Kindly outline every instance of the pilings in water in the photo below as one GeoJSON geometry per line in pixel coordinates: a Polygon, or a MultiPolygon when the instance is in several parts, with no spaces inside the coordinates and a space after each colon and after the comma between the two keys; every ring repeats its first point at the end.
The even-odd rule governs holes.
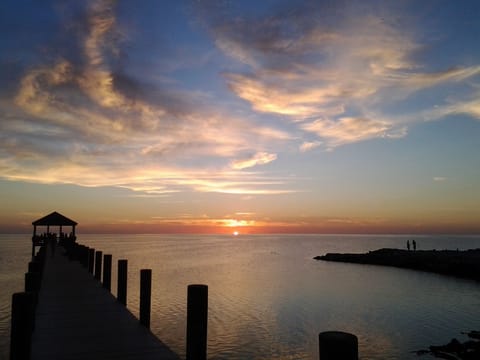
{"type": "Polygon", "coordinates": [[[24,359],[26,360],[30,359],[31,347],[31,340],[33,328],[34,327],[35,305],[34,293],[30,292],[24,292],[20,293],[14,293],[12,297],[11,327],[10,350],[10,360],[24,359]]]}
{"type": "Polygon", "coordinates": [[[358,360],[358,340],[356,336],[349,333],[337,331],[327,331],[319,334],[319,354],[320,360],[335,360],[339,359],[346,360],[358,360]]]}
{"type": "Polygon", "coordinates": [[[140,272],[140,323],[146,327],[150,329],[150,321],[151,299],[151,285],[152,273],[151,269],[142,269],[140,272]]]}
{"type": "Polygon", "coordinates": [[[95,266],[94,275],[95,279],[99,280],[99,281],[101,280],[102,262],[102,255],[103,255],[102,251],[96,251],[95,254],[95,266]]]}
{"type": "Polygon", "coordinates": [[[119,261],[118,259],[117,282],[117,300],[121,303],[126,306],[127,304],[127,290],[128,268],[128,261],[125,259],[120,259],[119,261]]]}
{"type": "Polygon", "coordinates": [[[109,292],[111,289],[111,277],[112,259],[112,255],[110,254],[105,254],[103,260],[103,287],[107,289],[109,292]]]}
{"type": "Polygon", "coordinates": [[[206,360],[207,354],[207,333],[208,311],[208,285],[194,284],[188,286],[187,297],[187,323],[186,346],[186,360],[206,360]]]}
{"type": "Polygon", "coordinates": [[[88,253],[88,272],[91,274],[95,273],[94,272],[95,254],[95,249],[93,248],[89,248],[88,253]]]}
{"type": "MultiPolygon", "coordinates": [[[[41,285],[42,274],[47,250],[43,246],[28,266],[28,271],[25,275],[25,292],[13,294],[12,299],[12,317],[10,351],[10,360],[30,359],[32,332],[35,326],[35,309],[41,285]]],[[[207,356],[208,302],[208,286],[195,284],[188,286],[187,295],[186,353],[187,360],[205,360],[207,356]]],[[[342,359],[347,360],[358,360],[358,341],[355,335],[337,331],[329,331],[318,334],[320,360],[342,359]]],[[[102,251],[75,244],[67,249],[68,257],[73,260],[77,260],[100,282],[103,263],[103,281],[102,286],[109,291],[111,290],[111,277],[112,255],[108,254],[104,255],[102,251]]],[[[152,273],[151,269],[141,269],[140,274],[140,311],[139,322],[149,330],[150,324],[152,273]]],[[[117,301],[126,306],[127,302],[127,285],[128,261],[121,258],[118,262],[117,283],[117,301]]]]}
{"type": "Polygon", "coordinates": [[[31,338],[33,330],[35,326],[35,310],[38,299],[38,294],[40,290],[42,276],[46,253],[46,247],[42,246],[37,254],[33,254],[33,259],[28,265],[28,271],[25,275],[25,292],[15,293],[12,296],[11,321],[10,348],[10,360],[26,360],[30,359],[31,347],[31,338]]]}
{"type": "MultiPolygon", "coordinates": [[[[41,283],[41,274],[43,269],[46,250],[43,246],[39,253],[29,265],[29,272],[25,274],[25,292],[13,294],[12,301],[11,360],[30,359],[32,342],[32,335],[35,325],[35,308],[41,283]]],[[[189,330],[187,344],[190,360],[206,359],[207,337],[207,298],[208,294],[206,285],[194,285],[189,290],[187,326],[189,330]],[[195,323],[201,318],[200,324],[195,323]],[[202,311],[197,315],[195,311],[202,311]]],[[[65,247],[68,259],[78,261],[97,280],[102,282],[102,287],[111,291],[111,277],[112,255],[74,243],[65,247]]],[[[150,329],[151,306],[152,269],[141,269],[140,274],[140,308],[139,321],[145,328],[150,329]]],[[[122,305],[127,305],[127,287],[128,261],[121,258],[118,262],[117,285],[117,299],[122,305]]]]}

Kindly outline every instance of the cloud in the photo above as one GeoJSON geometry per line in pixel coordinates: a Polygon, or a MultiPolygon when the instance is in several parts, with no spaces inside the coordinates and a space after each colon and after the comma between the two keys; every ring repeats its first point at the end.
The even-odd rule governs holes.
{"type": "Polygon", "coordinates": [[[403,135],[403,132],[394,130],[393,129],[392,125],[386,122],[363,118],[343,117],[335,121],[331,120],[318,120],[308,123],[303,124],[302,128],[307,131],[317,134],[320,138],[325,138],[330,146],[337,146],[346,143],[350,143],[373,138],[398,137],[403,135]]]}
{"type": "Polygon", "coordinates": [[[318,141],[306,141],[301,144],[299,148],[300,152],[306,152],[318,147],[322,145],[322,142],[318,141]]]}
{"type": "Polygon", "coordinates": [[[465,114],[470,116],[476,119],[476,120],[480,120],[480,93],[473,93],[473,98],[469,99],[461,100],[450,101],[450,103],[440,105],[422,112],[421,117],[427,121],[432,120],[437,120],[444,117],[451,115],[458,114],[465,114]]]}
{"type": "Polygon", "coordinates": [[[442,182],[447,180],[447,178],[442,176],[435,176],[437,177],[433,177],[433,181],[438,182],[442,182]]]}
{"type": "MultiPolygon", "coordinates": [[[[181,59],[167,74],[163,68],[154,74],[138,71],[143,63],[137,62],[132,70],[128,50],[135,38],[129,38],[128,28],[118,16],[114,1],[93,0],[76,4],[75,13],[81,8],[80,24],[68,22],[68,47],[40,44],[47,56],[29,68],[16,67],[15,74],[23,71],[12,99],[7,99],[14,87],[0,95],[0,105],[3,111],[0,123],[0,176],[5,179],[55,183],[73,183],[86,186],[118,186],[155,195],[186,191],[215,192],[252,195],[296,192],[288,177],[272,177],[271,174],[245,171],[283,158],[281,152],[298,151],[305,153],[315,148],[327,149],[376,138],[399,138],[407,135],[407,125],[418,121],[431,120],[462,113],[480,120],[479,91],[468,91],[480,73],[480,66],[475,64],[431,70],[415,60],[422,49],[415,27],[409,30],[386,12],[381,17],[378,13],[345,8],[346,1],[327,6],[318,2],[300,2],[253,17],[217,9],[225,5],[219,2],[203,3],[205,23],[217,49],[210,47],[195,66],[209,69],[208,76],[220,74],[220,84],[204,80],[203,75],[191,82],[184,67],[196,62],[195,58],[181,59]],[[460,91],[452,96],[413,110],[409,106],[422,92],[454,84],[460,91]],[[226,83],[234,96],[214,93],[226,83]],[[222,60],[218,49],[229,59],[220,68],[214,68],[222,60]]],[[[166,58],[173,61],[177,57],[166,54],[166,58]]],[[[173,53],[182,53],[180,45],[173,53]]]]}
{"type": "Polygon", "coordinates": [[[237,170],[253,167],[258,165],[262,165],[267,164],[277,159],[277,155],[272,153],[262,152],[258,152],[252,156],[246,159],[236,160],[231,163],[231,168],[237,170]]]}
{"type": "MultiPolygon", "coordinates": [[[[5,102],[5,115],[1,118],[0,175],[4,179],[50,183],[73,183],[85,186],[118,186],[155,195],[186,191],[257,194],[273,194],[293,191],[285,179],[267,180],[258,174],[237,171],[227,172],[223,170],[230,160],[247,152],[254,153],[258,149],[291,140],[291,135],[279,128],[265,125],[257,126],[254,121],[232,113],[218,104],[212,106],[208,94],[185,90],[171,84],[171,88],[159,88],[151,84],[145,84],[126,74],[117,64],[123,40],[119,30],[113,1],[90,1],[87,6],[84,32],[71,39],[78,42],[79,55],[70,58],[70,54],[59,54],[53,61],[31,67],[22,76],[13,103],[5,102]]],[[[257,160],[259,164],[272,161],[271,154],[257,160]]]]}
{"type": "Polygon", "coordinates": [[[431,73],[421,73],[411,74],[407,73],[403,74],[396,74],[396,80],[402,85],[412,90],[412,91],[423,88],[434,86],[446,82],[459,82],[473,77],[480,74],[480,66],[476,65],[462,68],[454,68],[439,72],[431,73]]]}
{"type": "MultiPolygon", "coordinates": [[[[412,112],[410,103],[415,96],[425,90],[454,84],[469,89],[468,81],[480,75],[480,65],[458,66],[438,71],[427,71],[424,65],[415,60],[424,49],[424,45],[418,40],[419,28],[405,26],[401,13],[390,11],[387,5],[375,10],[345,2],[330,5],[301,2],[289,8],[272,9],[263,17],[234,16],[223,9],[212,7],[206,17],[217,47],[227,56],[244,65],[240,70],[225,71],[224,76],[230,89],[235,95],[249,103],[254,111],[277,116],[283,121],[287,119],[305,132],[304,137],[318,136],[317,143],[322,142],[327,148],[380,137],[398,138],[406,135],[409,122],[422,120],[417,111],[412,112]],[[403,116],[398,116],[390,109],[402,107],[403,116]]],[[[437,117],[460,112],[476,117],[480,114],[478,103],[459,100],[454,104],[442,107],[443,113],[437,112],[437,117]]],[[[425,102],[424,112],[430,114],[429,103],[425,102]]]]}

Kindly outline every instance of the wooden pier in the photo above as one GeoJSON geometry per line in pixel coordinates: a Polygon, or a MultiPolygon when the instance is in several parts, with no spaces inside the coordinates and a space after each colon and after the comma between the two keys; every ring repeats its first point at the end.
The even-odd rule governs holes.
{"type": "MultiPolygon", "coordinates": [[[[140,298],[140,319],[138,319],[126,308],[128,260],[122,259],[118,260],[117,279],[117,299],[111,293],[112,255],[76,243],[75,227],[78,223],[56,212],[54,212],[33,222],[32,251],[32,260],[28,265],[28,271],[25,275],[25,291],[12,295],[11,335],[10,340],[10,360],[25,360],[60,359],[64,360],[89,359],[146,359],[179,359],[178,355],[150,332],[151,290],[151,269],[141,269],[140,298]],[[41,226],[46,227],[46,231],[39,235],[36,229],[41,226]],[[63,230],[69,226],[73,227],[71,233],[67,235],[63,230]],[[58,234],[50,232],[51,227],[58,227],[58,234]]],[[[186,355],[187,360],[206,360],[208,296],[208,286],[200,284],[188,285],[188,292],[186,355]]]]}
{"type": "MultiPolygon", "coordinates": [[[[32,239],[32,260],[28,265],[28,271],[25,275],[25,291],[12,295],[11,335],[10,344],[10,360],[48,360],[52,359],[73,360],[87,359],[144,360],[181,359],[168,346],[150,332],[151,284],[151,269],[140,270],[140,319],[136,318],[126,307],[128,262],[125,258],[118,261],[117,278],[117,299],[111,293],[112,255],[76,243],[75,227],[77,223],[56,212],[54,212],[32,223],[34,227],[32,239]],[[58,226],[60,237],[58,246],[56,233],[50,233],[50,226],[58,226]],[[46,226],[47,232],[37,236],[37,226],[46,226]],[[72,232],[67,236],[63,232],[63,226],[72,226],[72,232]],[[36,254],[36,247],[40,248],[36,254]]],[[[190,284],[187,291],[186,360],[207,360],[208,285],[190,284]]],[[[319,333],[319,352],[321,360],[358,360],[358,342],[355,335],[336,331],[319,333]]]]}
{"type": "Polygon", "coordinates": [[[86,268],[76,261],[70,261],[66,256],[62,255],[63,249],[59,247],[53,257],[49,250],[46,256],[38,302],[36,309],[35,328],[32,335],[32,343],[31,359],[135,359],[179,359],[179,357],[150,332],[148,328],[140,324],[139,320],[89,273],[86,268]]]}

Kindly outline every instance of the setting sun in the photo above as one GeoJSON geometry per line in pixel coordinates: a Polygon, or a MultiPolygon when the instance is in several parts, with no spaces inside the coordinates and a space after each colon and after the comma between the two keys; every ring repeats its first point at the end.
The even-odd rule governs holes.
{"type": "Polygon", "coordinates": [[[239,232],[238,231],[234,231],[233,234],[234,236],[238,236],[239,234],[239,232]]]}

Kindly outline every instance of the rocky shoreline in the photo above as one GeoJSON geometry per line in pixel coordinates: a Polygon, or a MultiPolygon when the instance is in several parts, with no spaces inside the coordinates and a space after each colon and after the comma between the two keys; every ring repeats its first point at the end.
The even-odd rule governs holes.
{"type": "Polygon", "coordinates": [[[457,360],[478,360],[480,357],[480,331],[471,331],[465,334],[471,339],[462,343],[455,338],[452,339],[448,344],[439,346],[430,346],[428,350],[422,350],[416,351],[416,354],[420,356],[422,355],[429,354],[437,358],[457,360]]]}
{"type": "Polygon", "coordinates": [[[413,251],[398,249],[385,248],[360,254],[350,253],[327,253],[326,255],[313,257],[317,260],[375,265],[390,266],[408,269],[418,270],[480,281],[480,249],[474,249],[461,251],[455,250],[421,250],[413,251]]]}

